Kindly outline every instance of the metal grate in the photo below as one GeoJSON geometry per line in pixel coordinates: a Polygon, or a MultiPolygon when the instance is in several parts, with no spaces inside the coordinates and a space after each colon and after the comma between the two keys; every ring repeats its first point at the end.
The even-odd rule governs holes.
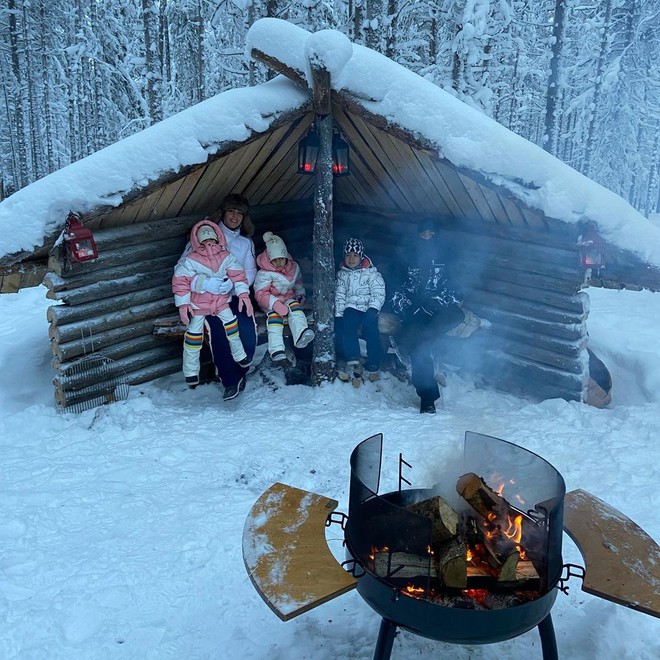
{"type": "Polygon", "coordinates": [[[128,378],[122,366],[112,359],[99,355],[91,355],[69,366],[64,374],[59,378],[59,386],[56,392],[56,401],[58,412],[73,412],[77,413],[107,404],[126,400],[129,392],[128,378]]]}

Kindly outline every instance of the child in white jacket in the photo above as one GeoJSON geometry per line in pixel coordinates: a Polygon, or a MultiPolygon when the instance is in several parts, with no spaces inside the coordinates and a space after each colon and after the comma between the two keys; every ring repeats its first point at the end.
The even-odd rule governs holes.
{"type": "Polygon", "coordinates": [[[256,301],[267,316],[268,350],[273,362],[284,362],[286,358],[283,336],[284,318],[287,317],[295,348],[305,348],[314,338],[315,334],[308,326],[306,316],[302,308],[305,294],[300,268],[290,255],[283,240],[271,232],[266,232],[263,236],[266,248],[257,258],[258,271],[254,283],[254,293],[256,301]]]}
{"type": "MultiPolygon", "coordinates": [[[[361,356],[358,338],[358,332],[361,327],[366,346],[367,352],[364,368],[370,380],[377,380],[382,354],[378,324],[378,315],[385,301],[385,284],[381,274],[365,254],[363,244],[359,239],[349,238],[344,245],[344,258],[337,274],[335,308],[336,323],[335,328],[340,351],[344,356],[347,370],[359,370],[361,356]]],[[[341,380],[349,380],[350,376],[345,371],[340,371],[339,376],[341,380]]]]}

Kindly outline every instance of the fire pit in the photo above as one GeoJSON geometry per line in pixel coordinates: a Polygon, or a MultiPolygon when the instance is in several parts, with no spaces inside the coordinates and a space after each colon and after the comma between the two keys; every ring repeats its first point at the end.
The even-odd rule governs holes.
{"type": "MultiPolygon", "coordinates": [[[[558,593],[554,588],[562,574],[561,542],[565,488],[561,475],[541,457],[503,440],[467,432],[460,475],[441,468],[432,487],[402,489],[379,495],[383,435],[376,435],[359,444],[352,454],[349,513],[345,528],[345,540],[350,559],[354,562],[358,593],[383,617],[375,658],[388,658],[397,626],[434,640],[463,644],[478,644],[504,641],[539,626],[545,659],[557,657],[550,611],[558,593]]],[[[407,464],[399,457],[399,484],[408,483],[402,472],[407,464]]]]}
{"type": "Polygon", "coordinates": [[[382,618],[373,660],[388,660],[398,628],[435,640],[459,644],[490,644],[510,639],[538,627],[544,660],[556,660],[558,656],[550,610],[569,576],[581,575],[585,591],[658,617],[660,608],[658,568],[660,548],[645,532],[616,510],[582,490],[566,494],[563,476],[543,458],[521,447],[493,437],[467,431],[461,456],[434,467],[424,487],[414,487],[407,477],[410,466],[399,453],[397,490],[379,494],[384,439],[380,433],[360,443],[351,454],[349,515],[333,513],[338,503],[330,498],[276,483],[257,500],[246,521],[243,538],[243,556],[250,578],[263,599],[281,619],[288,620],[354,588],[382,618]],[[565,507],[571,526],[568,530],[594,569],[586,577],[586,570],[561,562],[565,507]],[[343,526],[347,560],[340,565],[328,548],[323,527],[337,523],[343,526]]]}

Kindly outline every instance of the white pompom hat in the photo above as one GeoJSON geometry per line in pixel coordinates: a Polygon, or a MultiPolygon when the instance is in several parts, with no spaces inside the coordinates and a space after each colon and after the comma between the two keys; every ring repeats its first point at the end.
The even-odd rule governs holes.
{"type": "Polygon", "coordinates": [[[277,258],[288,258],[288,251],[284,242],[280,237],[270,232],[265,232],[263,235],[263,239],[265,243],[268,256],[271,261],[277,258]]]}

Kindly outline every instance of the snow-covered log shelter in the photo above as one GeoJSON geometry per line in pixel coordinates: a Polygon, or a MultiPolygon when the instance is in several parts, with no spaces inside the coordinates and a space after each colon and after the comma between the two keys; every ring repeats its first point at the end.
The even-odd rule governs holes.
{"type": "Polygon", "coordinates": [[[68,404],[60,376],[90,351],[112,358],[126,372],[130,383],[140,383],[181,370],[181,344],[153,336],[154,320],[175,312],[170,286],[171,271],[186,242],[189,227],[215,209],[226,194],[238,191],[250,199],[257,248],[266,229],[281,235],[304,270],[309,290],[314,291],[314,314],[319,330],[315,359],[326,366],[331,349],[332,284],[343,241],[349,235],[358,236],[392,288],[420,218],[430,216],[440,223],[442,236],[456,254],[452,271],[463,287],[466,307],[488,322],[468,351],[451,351],[456,362],[468,361],[491,387],[541,397],[585,401],[589,382],[586,285],[660,289],[660,230],[620,198],[426,80],[372,50],[353,44],[340,32],[326,30],[313,34],[278,19],[261,19],[248,32],[248,51],[279,75],[265,84],[224,92],[31,184],[0,204],[0,292],[8,293],[43,282],[55,304],[48,310],[58,402],[68,404]],[[62,234],[69,211],[74,211],[95,237],[99,258],[79,263],[67,259],[62,234]],[[596,272],[580,267],[580,239],[587,227],[597,231],[607,255],[606,267],[596,272]],[[315,177],[298,174],[298,144],[315,124],[322,148],[315,177]],[[333,129],[350,145],[350,175],[332,178],[329,150],[333,129]]]}

